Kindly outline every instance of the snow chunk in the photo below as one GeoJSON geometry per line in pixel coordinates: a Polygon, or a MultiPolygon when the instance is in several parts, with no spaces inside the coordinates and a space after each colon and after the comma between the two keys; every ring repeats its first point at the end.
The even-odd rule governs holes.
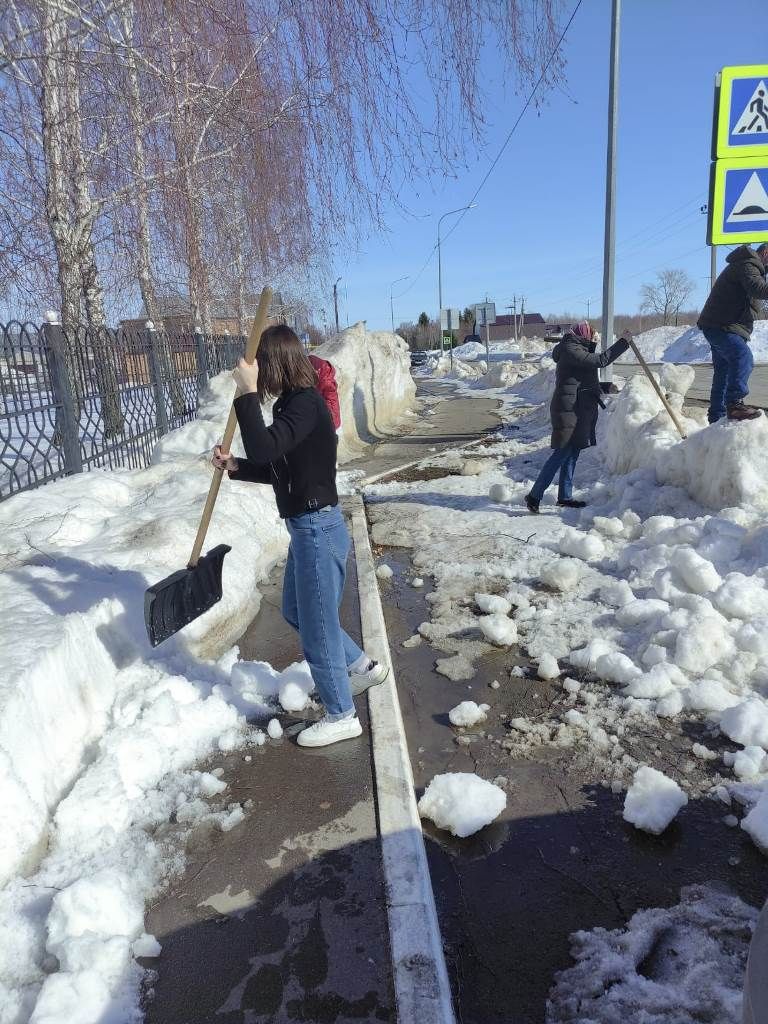
{"type": "Polygon", "coordinates": [[[585,533],[574,528],[567,528],[560,537],[558,544],[559,551],[563,554],[572,556],[587,561],[597,560],[605,556],[605,544],[600,535],[593,531],[585,533]]]}
{"type": "Polygon", "coordinates": [[[574,588],[582,577],[584,569],[580,561],[570,558],[561,558],[544,566],[540,572],[540,580],[547,586],[553,589],[565,592],[574,588]]]}
{"type": "Polygon", "coordinates": [[[733,771],[739,778],[748,780],[753,779],[765,772],[768,767],[768,758],[765,751],[761,746],[750,745],[735,753],[733,764],[733,771]]]}
{"type": "Polygon", "coordinates": [[[722,683],[717,680],[705,678],[691,683],[685,692],[685,703],[687,708],[694,711],[717,713],[740,703],[740,699],[728,691],[722,683]]]}
{"type": "Polygon", "coordinates": [[[508,615],[512,607],[512,603],[505,598],[500,596],[483,593],[475,593],[474,598],[475,602],[483,613],[492,614],[508,615]]]}
{"type": "Polygon", "coordinates": [[[626,627],[632,627],[658,618],[669,611],[669,604],[665,601],[654,598],[633,600],[621,607],[616,614],[616,619],[619,624],[626,627]]]}
{"type": "Polygon", "coordinates": [[[411,583],[412,587],[418,589],[424,586],[424,579],[420,577],[414,577],[411,583]]]}
{"type": "Polygon", "coordinates": [[[607,537],[617,537],[622,535],[625,527],[622,519],[615,517],[611,517],[595,516],[592,525],[595,530],[607,537]]]}
{"type": "Polygon", "coordinates": [[[488,641],[497,646],[509,646],[517,642],[517,627],[513,620],[502,614],[491,614],[480,618],[478,622],[481,630],[488,641]]]}
{"type": "Polygon", "coordinates": [[[637,769],[625,799],[623,818],[637,828],[657,835],[661,834],[688,802],[688,798],[675,781],[645,764],[637,769]]]}
{"type": "Polygon", "coordinates": [[[620,652],[613,651],[602,655],[598,657],[595,666],[595,673],[609,682],[625,684],[642,674],[640,670],[629,657],[620,652]]]}
{"type": "Polygon", "coordinates": [[[684,705],[683,695],[679,691],[675,690],[656,701],[655,711],[658,717],[667,718],[673,718],[682,712],[684,705]]]}
{"type": "Polygon", "coordinates": [[[713,600],[718,610],[728,617],[750,620],[757,616],[768,616],[768,591],[760,579],[753,576],[746,576],[736,571],[727,575],[725,580],[714,595],[713,600]]]}
{"type": "Polygon", "coordinates": [[[680,547],[675,550],[671,559],[671,563],[689,590],[697,594],[704,594],[716,590],[722,583],[721,577],[711,562],[701,556],[694,550],[688,547],[680,547]]]}
{"type": "Polygon", "coordinates": [[[768,855],[768,789],[765,789],[756,803],[742,820],[740,825],[750,836],[755,844],[764,854],[768,855]]]}
{"type": "Polygon", "coordinates": [[[605,604],[612,607],[621,608],[635,600],[635,596],[630,586],[626,580],[617,580],[601,587],[599,594],[601,601],[605,604]]]}
{"type": "Polygon", "coordinates": [[[722,731],[732,740],[746,747],[755,745],[768,749],[768,707],[761,699],[754,697],[728,708],[721,713],[719,725],[722,731]]]}
{"type": "Polygon", "coordinates": [[[159,957],[162,951],[161,945],[153,935],[143,933],[140,937],[135,940],[132,945],[132,952],[135,957],[152,958],[159,957]]]}
{"type": "Polygon", "coordinates": [[[267,728],[267,732],[270,737],[275,740],[280,739],[283,735],[283,729],[278,719],[274,718],[269,721],[267,728]]]}
{"type": "Polygon", "coordinates": [[[489,498],[492,502],[509,504],[513,498],[513,490],[508,486],[501,483],[493,483],[489,489],[489,498]]]}
{"type": "Polygon", "coordinates": [[[613,652],[613,645],[601,638],[595,638],[584,647],[571,652],[568,659],[573,666],[589,671],[595,671],[597,662],[600,657],[613,652]]]}
{"type": "Polygon", "coordinates": [[[545,653],[539,660],[537,673],[539,678],[543,680],[550,680],[558,677],[561,672],[560,668],[556,659],[550,654],[545,653]]]}
{"type": "MultiPolygon", "coordinates": [[[[676,666],[663,662],[652,667],[649,672],[633,678],[622,692],[638,699],[659,699],[667,696],[681,683],[685,683],[686,679],[676,666]]],[[[677,713],[682,709],[682,695],[680,701],[680,707],[677,713]]]]}
{"type": "Polygon", "coordinates": [[[505,809],[507,802],[506,793],[497,786],[471,773],[447,773],[434,776],[417,806],[421,817],[431,819],[438,828],[444,829],[459,837],[468,837],[492,822],[505,809]]]}
{"type": "Polygon", "coordinates": [[[385,563],[383,563],[377,567],[376,572],[377,577],[382,580],[392,580],[394,573],[391,567],[385,563]]]}
{"type": "Polygon", "coordinates": [[[478,704],[473,701],[463,701],[452,709],[449,713],[449,719],[451,724],[457,727],[470,727],[487,719],[487,712],[491,707],[487,704],[478,704]]]}

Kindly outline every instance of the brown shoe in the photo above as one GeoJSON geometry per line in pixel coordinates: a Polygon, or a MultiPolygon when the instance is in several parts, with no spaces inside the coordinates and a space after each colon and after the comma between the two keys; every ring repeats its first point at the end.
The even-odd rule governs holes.
{"type": "Polygon", "coordinates": [[[742,402],[736,402],[727,407],[727,419],[739,421],[756,419],[762,415],[762,411],[758,408],[746,405],[742,402]]]}

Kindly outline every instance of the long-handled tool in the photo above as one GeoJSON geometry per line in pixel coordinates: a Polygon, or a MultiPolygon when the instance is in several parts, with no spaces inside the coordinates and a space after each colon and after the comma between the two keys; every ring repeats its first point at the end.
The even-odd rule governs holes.
{"type": "Polygon", "coordinates": [[[629,344],[633,351],[637,359],[639,364],[645,373],[669,415],[682,439],[686,439],[687,436],[680,423],[666,396],[661,389],[656,379],[653,375],[644,358],[640,352],[634,340],[630,340],[629,344]]]}
{"type": "MultiPolygon", "coordinates": [[[[223,559],[231,549],[228,545],[220,544],[201,557],[201,553],[223,476],[223,470],[215,469],[187,568],[176,572],[145,591],[145,622],[151,646],[155,647],[208,610],[221,599],[223,559]]],[[[273,291],[266,286],[262,291],[257,311],[246,346],[245,358],[250,364],[254,361],[268,314],[273,291]]],[[[237,424],[236,413],[232,404],[222,442],[222,452],[229,452],[237,424]]]]}

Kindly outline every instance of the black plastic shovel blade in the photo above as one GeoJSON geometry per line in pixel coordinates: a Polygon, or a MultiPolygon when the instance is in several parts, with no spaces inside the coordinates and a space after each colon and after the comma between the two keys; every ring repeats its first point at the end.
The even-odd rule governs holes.
{"type": "Polygon", "coordinates": [[[222,598],[222,573],[224,556],[232,549],[229,545],[220,544],[199,559],[197,565],[176,572],[148,589],[145,593],[144,611],[146,628],[151,645],[155,647],[203,614],[222,598]]]}

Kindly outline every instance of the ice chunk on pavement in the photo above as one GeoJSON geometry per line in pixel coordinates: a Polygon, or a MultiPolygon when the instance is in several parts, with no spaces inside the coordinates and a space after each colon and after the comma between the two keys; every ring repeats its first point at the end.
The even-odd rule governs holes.
{"type": "Polygon", "coordinates": [[[698,554],[692,547],[679,547],[674,551],[670,561],[687,588],[695,594],[704,594],[716,590],[722,583],[721,577],[711,562],[698,554]]]}
{"type": "Polygon", "coordinates": [[[489,499],[494,502],[501,503],[511,503],[513,496],[513,491],[507,485],[500,483],[493,483],[489,489],[489,499]]]}
{"type": "Polygon", "coordinates": [[[612,651],[598,657],[595,666],[595,673],[608,682],[622,683],[624,684],[641,675],[641,671],[630,658],[621,652],[612,651]]]}
{"type": "Polygon", "coordinates": [[[382,580],[389,580],[393,578],[394,573],[391,567],[385,563],[383,563],[377,567],[376,572],[377,577],[382,580]]]}
{"type": "Polygon", "coordinates": [[[558,547],[562,554],[572,556],[587,561],[603,558],[605,554],[605,544],[600,535],[593,531],[586,533],[574,528],[567,528],[560,537],[558,547]]]}
{"type": "Polygon", "coordinates": [[[480,617],[478,621],[481,630],[488,641],[497,646],[509,646],[517,642],[517,628],[514,621],[506,616],[498,613],[480,617]]]}
{"type": "Polygon", "coordinates": [[[424,586],[424,579],[420,577],[414,577],[411,584],[415,588],[420,588],[424,586]]]}
{"type": "Polygon", "coordinates": [[[620,608],[635,600],[634,593],[626,580],[617,580],[603,586],[600,590],[600,600],[605,604],[612,607],[620,608]]]}
{"type": "Polygon", "coordinates": [[[594,671],[598,660],[601,656],[613,652],[613,645],[601,638],[595,638],[584,647],[571,652],[568,659],[573,666],[589,671],[594,671]]]}
{"type": "Polygon", "coordinates": [[[482,612],[490,614],[500,614],[506,616],[511,611],[512,605],[507,599],[498,595],[494,595],[483,593],[475,593],[474,597],[475,602],[482,612]]]}
{"type": "Polygon", "coordinates": [[[283,729],[278,719],[274,718],[269,721],[267,728],[267,732],[270,737],[275,740],[280,739],[283,735],[283,729]]]}
{"type": "Polygon", "coordinates": [[[729,738],[745,747],[756,745],[768,750],[768,707],[764,701],[757,697],[753,697],[723,711],[721,715],[719,724],[721,729],[729,738]]]}
{"type": "Polygon", "coordinates": [[[672,718],[681,713],[684,706],[684,701],[682,692],[675,690],[656,701],[655,711],[658,717],[667,718],[672,718]]]}
{"type": "Polygon", "coordinates": [[[540,581],[553,589],[565,592],[572,589],[577,585],[583,574],[584,568],[580,561],[570,558],[561,558],[549,563],[543,567],[540,573],[540,581]]]}
{"type": "Polygon", "coordinates": [[[680,811],[688,802],[688,798],[676,782],[655,769],[643,764],[637,770],[625,799],[623,818],[637,828],[658,835],[664,831],[680,811]]]}
{"type": "Polygon", "coordinates": [[[444,829],[459,837],[468,837],[492,822],[505,809],[507,801],[506,793],[497,786],[471,773],[447,773],[434,776],[417,806],[421,817],[431,819],[438,828],[444,829]]]}
{"type": "Polygon", "coordinates": [[[748,780],[757,777],[768,769],[768,758],[764,749],[756,745],[750,745],[735,753],[733,764],[733,771],[739,778],[748,780]]]}
{"type": "Polygon", "coordinates": [[[665,601],[656,598],[632,600],[619,609],[616,614],[616,619],[619,624],[626,627],[631,627],[660,618],[669,611],[669,604],[665,601]]]}
{"type": "Polygon", "coordinates": [[[741,826],[750,836],[755,844],[764,854],[768,855],[768,788],[763,790],[758,800],[741,822],[741,826]]]}
{"type": "Polygon", "coordinates": [[[144,933],[133,942],[132,949],[134,957],[153,958],[159,957],[162,951],[161,945],[153,935],[144,933]]]}
{"type": "Polygon", "coordinates": [[[546,653],[539,658],[537,673],[539,678],[543,680],[549,680],[557,678],[560,675],[561,671],[557,661],[553,655],[546,653]]]}
{"type": "Polygon", "coordinates": [[[478,704],[473,701],[463,701],[452,709],[449,713],[449,719],[452,725],[459,727],[470,727],[485,720],[490,706],[487,704],[478,704]]]}
{"type": "Polygon", "coordinates": [[[745,622],[739,629],[736,635],[736,641],[737,649],[741,651],[748,651],[757,655],[763,660],[768,660],[768,618],[758,617],[749,622],[745,622]]]}
{"type": "MultiPolygon", "coordinates": [[[[673,659],[680,668],[692,674],[701,674],[722,660],[731,656],[734,648],[733,641],[727,629],[727,622],[719,615],[706,615],[690,614],[684,627],[680,629],[677,637],[673,659]]],[[[678,612],[686,612],[683,608],[678,612]]]]}
{"type": "MultiPolygon", "coordinates": [[[[679,686],[687,681],[682,672],[674,665],[663,662],[652,667],[648,672],[634,678],[629,683],[624,690],[627,695],[640,699],[657,699],[665,697],[679,686]]],[[[682,710],[682,696],[679,703],[682,710]]]]}

